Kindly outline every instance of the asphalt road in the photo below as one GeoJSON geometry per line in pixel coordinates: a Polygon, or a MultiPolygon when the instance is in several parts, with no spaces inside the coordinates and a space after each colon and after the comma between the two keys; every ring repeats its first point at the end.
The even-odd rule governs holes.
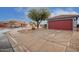
{"type": "Polygon", "coordinates": [[[14,51],[8,39],[4,33],[10,30],[8,29],[0,29],[0,52],[13,52],[14,51]]]}

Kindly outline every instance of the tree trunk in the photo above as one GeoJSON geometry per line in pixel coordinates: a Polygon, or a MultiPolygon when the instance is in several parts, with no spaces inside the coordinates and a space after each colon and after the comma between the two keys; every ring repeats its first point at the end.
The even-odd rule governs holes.
{"type": "Polygon", "coordinates": [[[37,30],[39,27],[39,22],[37,20],[37,30]]]}
{"type": "Polygon", "coordinates": [[[37,21],[37,29],[39,29],[39,24],[40,26],[41,21],[37,21]]]}

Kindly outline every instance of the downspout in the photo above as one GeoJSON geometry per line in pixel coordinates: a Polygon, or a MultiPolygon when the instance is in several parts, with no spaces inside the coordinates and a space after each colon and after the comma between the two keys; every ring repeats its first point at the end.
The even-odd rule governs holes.
{"type": "Polygon", "coordinates": [[[47,29],[49,29],[48,26],[48,22],[50,21],[47,21],[47,29]]]}
{"type": "Polygon", "coordinates": [[[77,17],[74,17],[73,20],[73,25],[72,28],[73,26],[73,31],[77,31],[77,17]]]}

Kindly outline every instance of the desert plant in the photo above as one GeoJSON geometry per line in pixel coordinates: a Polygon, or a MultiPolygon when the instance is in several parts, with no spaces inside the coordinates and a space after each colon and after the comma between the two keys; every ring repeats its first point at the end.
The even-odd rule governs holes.
{"type": "Polygon", "coordinates": [[[43,22],[45,20],[49,17],[50,13],[47,8],[41,8],[39,9],[31,9],[28,14],[28,17],[32,19],[34,22],[35,20],[37,24],[37,28],[39,28],[39,26],[42,20],[43,22]]]}

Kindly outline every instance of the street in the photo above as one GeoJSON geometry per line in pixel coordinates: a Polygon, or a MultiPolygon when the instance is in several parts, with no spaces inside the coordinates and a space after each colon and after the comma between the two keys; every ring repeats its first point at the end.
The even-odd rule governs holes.
{"type": "Polygon", "coordinates": [[[8,39],[4,33],[10,30],[8,29],[0,29],[0,52],[13,52],[13,49],[8,39]]]}

